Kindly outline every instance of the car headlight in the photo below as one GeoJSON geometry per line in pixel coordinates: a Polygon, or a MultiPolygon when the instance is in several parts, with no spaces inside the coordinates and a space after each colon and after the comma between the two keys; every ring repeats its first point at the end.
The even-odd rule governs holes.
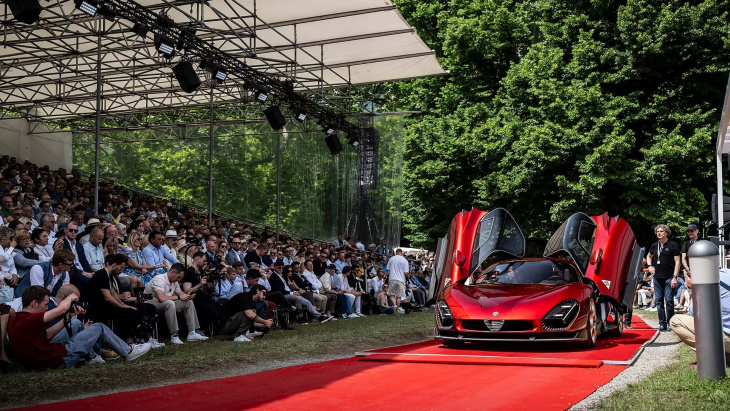
{"type": "Polygon", "coordinates": [[[569,299],[560,303],[551,310],[544,318],[542,322],[542,329],[550,331],[563,330],[568,328],[576,318],[579,311],[579,305],[577,301],[573,299],[569,299]]]}
{"type": "Polygon", "coordinates": [[[453,327],[454,323],[453,316],[451,311],[447,303],[443,300],[438,300],[436,309],[437,315],[437,319],[439,326],[445,328],[449,328],[453,327]]]}

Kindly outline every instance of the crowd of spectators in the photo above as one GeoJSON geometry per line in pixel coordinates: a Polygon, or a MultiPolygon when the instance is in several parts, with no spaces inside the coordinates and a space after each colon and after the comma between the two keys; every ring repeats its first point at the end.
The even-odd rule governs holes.
{"type": "Polygon", "coordinates": [[[54,170],[4,156],[0,160],[1,225],[0,230],[0,366],[7,371],[12,356],[29,369],[74,367],[78,363],[97,364],[114,358],[135,359],[152,349],[164,346],[162,334],[167,332],[171,344],[206,340],[213,334],[230,334],[236,342],[249,342],[275,329],[290,330],[292,321],[303,325],[353,319],[368,315],[400,314],[426,308],[432,258],[424,254],[406,258],[400,250],[393,250],[383,241],[367,245],[340,235],[332,243],[295,238],[285,233],[278,236],[268,228],[217,218],[209,222],[207,214],[178,203],[139,194],[109,182],[99,184],[98,214],[94,212],[94,179],[84,179],[78,171],[54,170]]]}

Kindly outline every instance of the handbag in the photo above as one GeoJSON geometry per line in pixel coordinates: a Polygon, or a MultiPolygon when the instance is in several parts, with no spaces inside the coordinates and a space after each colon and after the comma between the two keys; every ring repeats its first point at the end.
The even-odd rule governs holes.
{"type": "Polygon", "coordinates": [[[12,301],[15,297],[14,293],[14,289],[12,287],[5,285],[1,285],[0,288],[0,303],[3,303],[12,301]]]}

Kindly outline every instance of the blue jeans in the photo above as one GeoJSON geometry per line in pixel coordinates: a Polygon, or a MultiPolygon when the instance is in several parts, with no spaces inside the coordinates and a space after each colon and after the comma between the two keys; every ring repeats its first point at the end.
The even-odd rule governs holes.
{"type": "Polygon", "coordinates": [[[129,347],[125,342],[118,337],[104,324],[96,323],[75,334],[64,343],[67,354],[64,358],[64,364],[59,368],[70,368],[77,364],[81,359],[85,358],[91,354],[96,344],[100,343],[108,347],[124,358],[128,355],[129,347]]]}
{"type": "Polygon", "coordinates": [[[340,308],[341,314],[345,314],[349,315],[352,314],[352,310],[347,298],[344,294],[337,294],[337,298],[338,304],[340,308]]]}
{"type": "Polygon", "coordinates": [[[672,277],[665,279],[660,279],[654,278],[653,281],[657,312],[658,312],[659,322],[660,326],[666,327],[669,319],[674,316],[674,293],[675,289],[671,288],[672,277]],[[666,305],[666,313],[665,310],[665,303],[666,305]]]}

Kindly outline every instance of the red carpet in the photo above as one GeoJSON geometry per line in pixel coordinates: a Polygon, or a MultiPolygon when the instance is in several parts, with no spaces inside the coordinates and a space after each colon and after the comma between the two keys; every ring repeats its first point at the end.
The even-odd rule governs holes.
{"type": "Polygon", "coordinates": [[[126,392],[35,407],[32,409],[57,410],[81,409],[120,410],[177,410],[213,409],[217,411],[246,409],[291,410],[393,409],[397,408],[475,410],[508,408],[519,409],[559,410],[569,408],[618,375],[626,366],[600,366],[602,362],[630,359],[655,333],[638,318],[633,321],[638,328],[627,330],[621,338],[602,338],[595,350],[575,349],[564,346],[533,344],[522,346],[512,344],[509,348],[480,350],[480,346],[469,345],[463,349],[447,349],[432,341],[371,351],[372,359],[353,358],[289,367],[242,376],[126,392]],[[408,354],[426,354],[428,361],[412,359],[421,356],[408,354]],[[403,357],[402,361],[392,361],[397,356],[403,357]]]}
{"type": "Polygon", "coordinates": [[[67,411],[75,409],[124,410],[136,409],[153,410],[225,410],[256,409],[275,410],[410,409],[441,409],[476,410],[509,408],[520,409],[560,410],[570,407],[609,381],[626,368],[617,366],[603,367],[597,369],[558,367],[490,366],[366,362],[351,358],[347,359],[283,368],[244,376],[114,394],[41,406],[32,409],[67,411]]]}
{"type": "Polygon", "coordinates": [[[560,343],[498,343],[470,343],[460,347],[444,347],[438,341],[432,340],[412,344],[369,351],[357,355],[364,355],[360,360],[375,361],[402,361],[406,359],[410,362],[446,362],[450,359],[462,363],[476,364],[481,359],[481,364],[498,364],[559,366],[576,367],[595,367],[596,362],[610,364],[629,365],[632,358],[647,341],[651,340],[658,331],[650,327],[638,317],[632,317],[633,328],[625,330],[621,337],[600,337],[595,348],[591,349],[580,348],[575,345],[560,343]],[[378,357],[367,359],[371,354],[378,354],[378,357]]]}

